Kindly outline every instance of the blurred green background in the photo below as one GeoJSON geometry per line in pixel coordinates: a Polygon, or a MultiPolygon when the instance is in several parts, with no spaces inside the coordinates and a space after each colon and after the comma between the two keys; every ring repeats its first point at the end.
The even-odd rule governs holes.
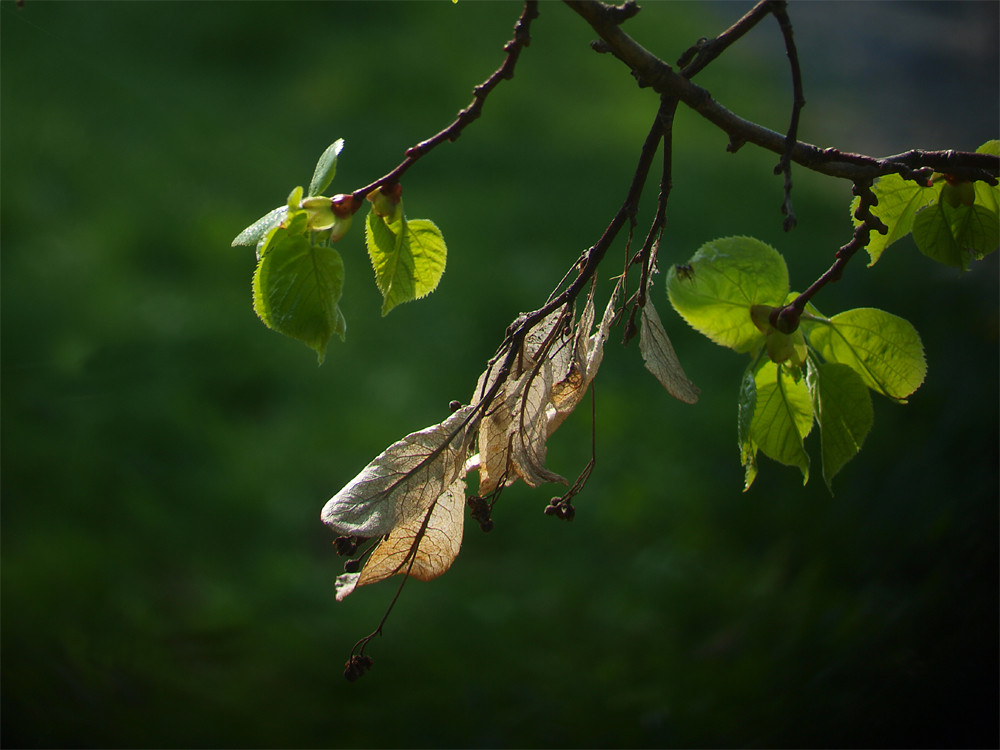
{"type": "MultiPolygon", "coordinates": [[[[595,241],[621,201],[657,102],[613,59],[588,50],[593,33],[562,4],[544,3],[514,79],[495,90],[481,119],[410,171],[404,183],[407,214],[434,219],[449,241],[449,266],[438,291],[381,319],[359,226],[345,239],[347,343],[332,342],[323,368],[307,348],[264,329],[250,309],[251,252],[228,245],[241,229],[308,181],[317,156],[338,136],[347,140],[333,191],[352,191],[396,166],[405,148],[443,128],[499,62],[520,5],[509,3],[46,2],[0,3],[2,150],[2,743],[9,747],[935,746],[996,746],[998,718],[998,295],[996,255],[963,276],[925,260],[907,239],[867,270],[862,257],[815,301],[827,313],[867,304],[909,318],[924,337],[929,377],[905,408],[877,399],[874,431],[828,495],[817,464],[805,489],[797,472],[765,460],[754,488],[744,495],[735,437],[735,391],[745,360],[696,336],[671,312],[659,280],[654,300],[703,399],[692,408],[671,400],[644,370],[636,347],[609,346],[597,385],[597,466],[570,525],[542,516],[551,492],[513,487],[496,507],[491,535],[470,524],[456,566],[436,583],[409,583],[372,653],[375,670],[352,686],[341,675],[351,644],[374,628],[396,588],[388,582],[334,602],[333,580],[343,567],[318,516],[323,503],[393,440],[444,418],[450,399],[464,400],[515,314],[537,307],[581,250],[595,241]]],[[[799,135],[807,141],[881,155],[916,147],[972,149],[998,134],[997,3],[792,3],[808,101],[799,135]]],[[[736,233],[756,235],[785,253],[795,287],[809,285],[849,236],[849,185],[795,171],[796,231],[782,233],[775,157],[749,146],[730,156],[723,135],[681,110],[664,263],[684,262],[703,241],[736,233]]],[[[790,82],[777,24],[764,24],[697,79],[731,109],[780,131],[787,121],[790,82]]],[[[627,29],[667,60],[734,21],[750,3],[651,3],[627,29]]],[[[549,466],[571,477],[590,455],[589,409],[581,409],[552,441],[549,466]]],[[[609,259],[600,293],[620,267],[609,259]]]]}

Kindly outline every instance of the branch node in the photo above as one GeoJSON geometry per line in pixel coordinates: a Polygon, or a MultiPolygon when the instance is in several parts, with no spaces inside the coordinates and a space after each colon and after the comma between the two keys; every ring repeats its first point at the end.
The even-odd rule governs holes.
{"type": "Polygon", "coordinates": [[[635,16],[641,9],[639,5],[633,0],[627,0],[621,4],[616,6],[608,5],[605,6],[608,19],[614,24],[619,25],[625,21],[635,16]]]}
{"type": "Polygon", "coordinates": [[[734,134],[730,134],[730,139],[725,150],[729,153],[735,153],[747,143],[746,139],[740,136],[734,134]]]}

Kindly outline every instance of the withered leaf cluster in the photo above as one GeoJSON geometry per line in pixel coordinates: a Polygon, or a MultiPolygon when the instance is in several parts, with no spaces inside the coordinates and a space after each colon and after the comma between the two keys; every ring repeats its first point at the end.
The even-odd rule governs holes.
{"type": "MultiPolygon", "coordinates": [[[[467,472],[478,471],[477,499],[493,496],[520,479],[532,488],[547,483],[567,483],[566,479],[546,466],[547,440],[582,401],[602,362],[604,346],[618,310],[618,286],[595,327],[594,286],[578,316],[572,301],[558,307],[516,335],[509,336],[478,381],[469,405],[456,409],[445,421],[411,434],[386,449],[324,506],[321,520],[339,534],[352,540],[351,549],[366,545],[364,566],[337,577],[337,600],[341,600],[359,587],[401,574],[429,581],[447,571],[459,552],[463,535],[467,472]]],[[[641,319],[640,349],[647,367],[672,395],[690,404],[697,400],[697,388],[685,376],[653,305],[647,301],[641,319]]]]}

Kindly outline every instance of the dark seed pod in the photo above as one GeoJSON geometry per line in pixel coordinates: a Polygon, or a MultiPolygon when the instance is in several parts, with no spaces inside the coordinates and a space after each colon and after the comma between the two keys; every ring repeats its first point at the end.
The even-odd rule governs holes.
{"type": "Polygon", "coordinates": [[[359,654],[351,657],[345,665],[344,675],[347,680],[352,682],[358,680],[368,670],[372,667],[373,659],[368,656],[359,654]]]}
{"type": "Polygon", "coordinates": [[[351,556],[357,551],[358,541],[356,537],[341,536],[336,538],[333,543],[337,549],[337,554],[340,556],[351,556]]]}

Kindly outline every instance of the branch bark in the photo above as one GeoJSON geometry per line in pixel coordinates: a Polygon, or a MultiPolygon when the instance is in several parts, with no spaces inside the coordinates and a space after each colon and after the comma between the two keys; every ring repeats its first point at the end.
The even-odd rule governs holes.
{"type": "MultiPolygon", "coordinates": [[[[787,149],[786,136],[738,116],[713,99],[707,90],[697,85],[650,52],[623,31],[608,5],[597,0],[563,0],[567,5],[584,19],[602,39],[601,50],[611,53],[629,67],[641,86],[651,88],[662,96],[675,97],[729,135],[732,152],[749,142],[783,156],[788,153],[790,160],[813,171],[863,184],[886,174],[897,173],[907,179],[925,180],[929,171],[943,172],[971,180],[984,180],[995,186],[1000,172],[1000,156],[952,151],[933,151],[911,150],[900,154],[879,158],[820,147],[796,140],[787,149]]],[[[740,34],[755,23],[767,8],[756,8],[743,19],[751,18],[737,28],[740,34]]],[[[689,67],[699,64],[697,59],[689,67]]]]}

